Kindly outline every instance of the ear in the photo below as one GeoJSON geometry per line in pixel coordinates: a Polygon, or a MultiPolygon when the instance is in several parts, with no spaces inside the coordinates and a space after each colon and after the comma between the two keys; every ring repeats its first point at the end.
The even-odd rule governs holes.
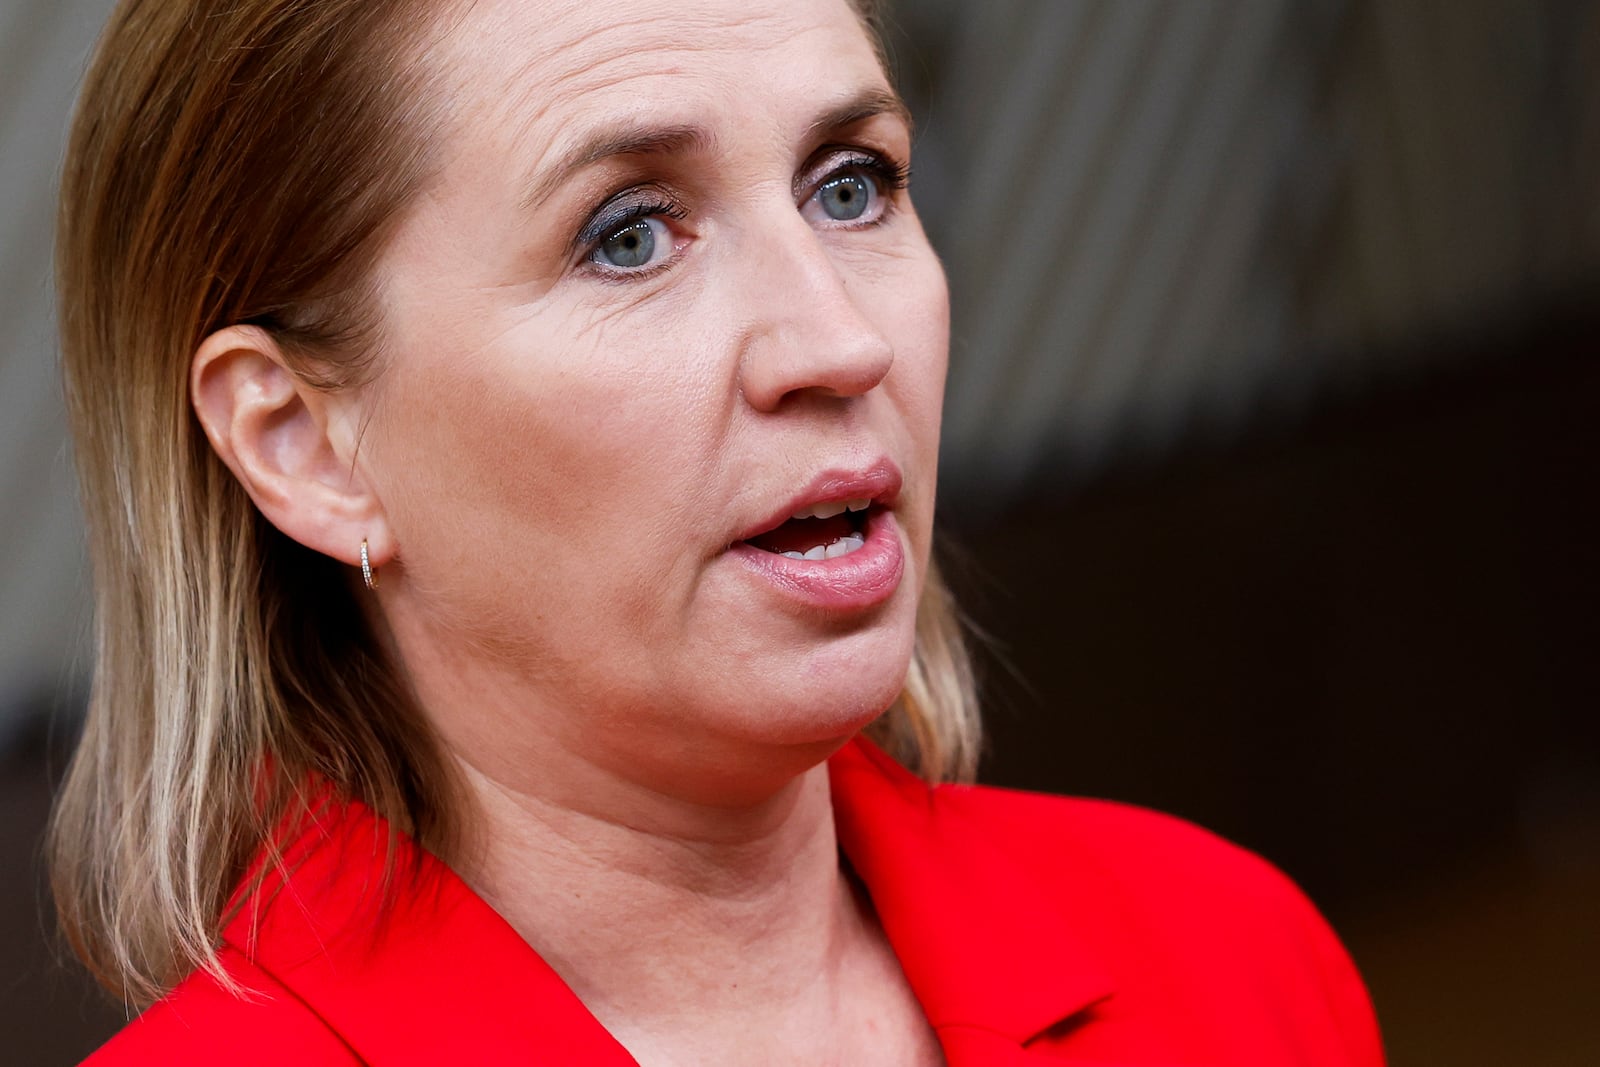
{"type": "Polygon", "coordinates": [[[190,378],[190,400],[211,445],[270,523],[295,541],[352,566],[359,566],[361,541],[366,540],[375,567],[392,558],[394,547],[382,507],[356,460],[357,418],[350,396],[314,388],[291,370],[280,347],[267,331],[253,326],[232,326],[208,336],[193,356],[190,378]]]}

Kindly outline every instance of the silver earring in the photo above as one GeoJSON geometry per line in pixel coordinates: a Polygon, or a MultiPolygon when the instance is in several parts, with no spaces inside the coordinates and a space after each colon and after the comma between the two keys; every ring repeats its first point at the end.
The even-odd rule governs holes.
{"type": "Polygon", "coordinates": [[[360,564],[364,583],[369,590],[374,590],[377,586],[377,570],[371,566],[367,539],[363,539],[360,548],[360,564]]]}

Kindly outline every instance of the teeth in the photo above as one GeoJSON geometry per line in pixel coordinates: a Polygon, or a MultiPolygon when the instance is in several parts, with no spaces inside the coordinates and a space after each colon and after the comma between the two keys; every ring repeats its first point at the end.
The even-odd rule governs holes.
{"type": "Polygon", "coordinates": [[[837,558],[848,555],[864,547],[864,537],[857,534],[851,534],[837,540],[826,546],[818,545],[804,552],[794,551],[785,551],[780,554],[794,560],[817,561],[837,558]]]}
{"type": "Polygon", "coordinates": [[[810,518],[827,519],[842,514],[847,510],[844,502],[817,504],[793,514],[792,519],[805,519],[810,518]]]}
{"type": "Polygon", "coordinates": [[[856,500],[831,502],[818,504],[795,513],[791,518],[796,519],[802,519],[813,518],[824,519],[835,517],[846,512],[862,512],[871,506],[871,499],[856,500]]]}
{"type": "Polygon", "coordinates": [[[825,558],[830,559],[836,558],[853,553],[864,546],[864,540],[861,536],[853,534],[840,539],[827,547],[825,551],[825,558]]]}

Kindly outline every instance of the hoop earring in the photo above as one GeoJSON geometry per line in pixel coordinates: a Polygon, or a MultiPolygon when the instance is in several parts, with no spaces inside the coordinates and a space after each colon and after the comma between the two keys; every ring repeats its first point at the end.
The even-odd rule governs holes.
{"type": "Polygon", "coordinates": [[[377,570],[370,565],[368,541],[363,539],[360,546],[360,565],[364,583],[369,590],[375,590],[378,583],[377,570]]]}

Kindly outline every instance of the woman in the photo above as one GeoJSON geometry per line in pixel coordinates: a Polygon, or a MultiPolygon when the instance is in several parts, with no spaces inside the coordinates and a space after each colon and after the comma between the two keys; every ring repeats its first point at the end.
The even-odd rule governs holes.
{"type": "Polygon", "coordinates": [[[1178,822],[1120,807],[932,783],[971,778],[978,730],[951,607],[929,559],[938,427],[947,349],[947,291],[906,192],[911,132],[862,8],[843,0],[684,0],[680,3],[373,0],[126,0],[112,21],[86,85],[65,175],[60,240],[64,351],[99,589],[98,674],[88,725],[54,825],[55,891],[72,943],[107,986],[147,1011],[92,1061],[123,1063],[1083,1063],[1372,1064],[1382,1059],[1360,980],[1314,909],[1263,863],[1178,822]]]}

